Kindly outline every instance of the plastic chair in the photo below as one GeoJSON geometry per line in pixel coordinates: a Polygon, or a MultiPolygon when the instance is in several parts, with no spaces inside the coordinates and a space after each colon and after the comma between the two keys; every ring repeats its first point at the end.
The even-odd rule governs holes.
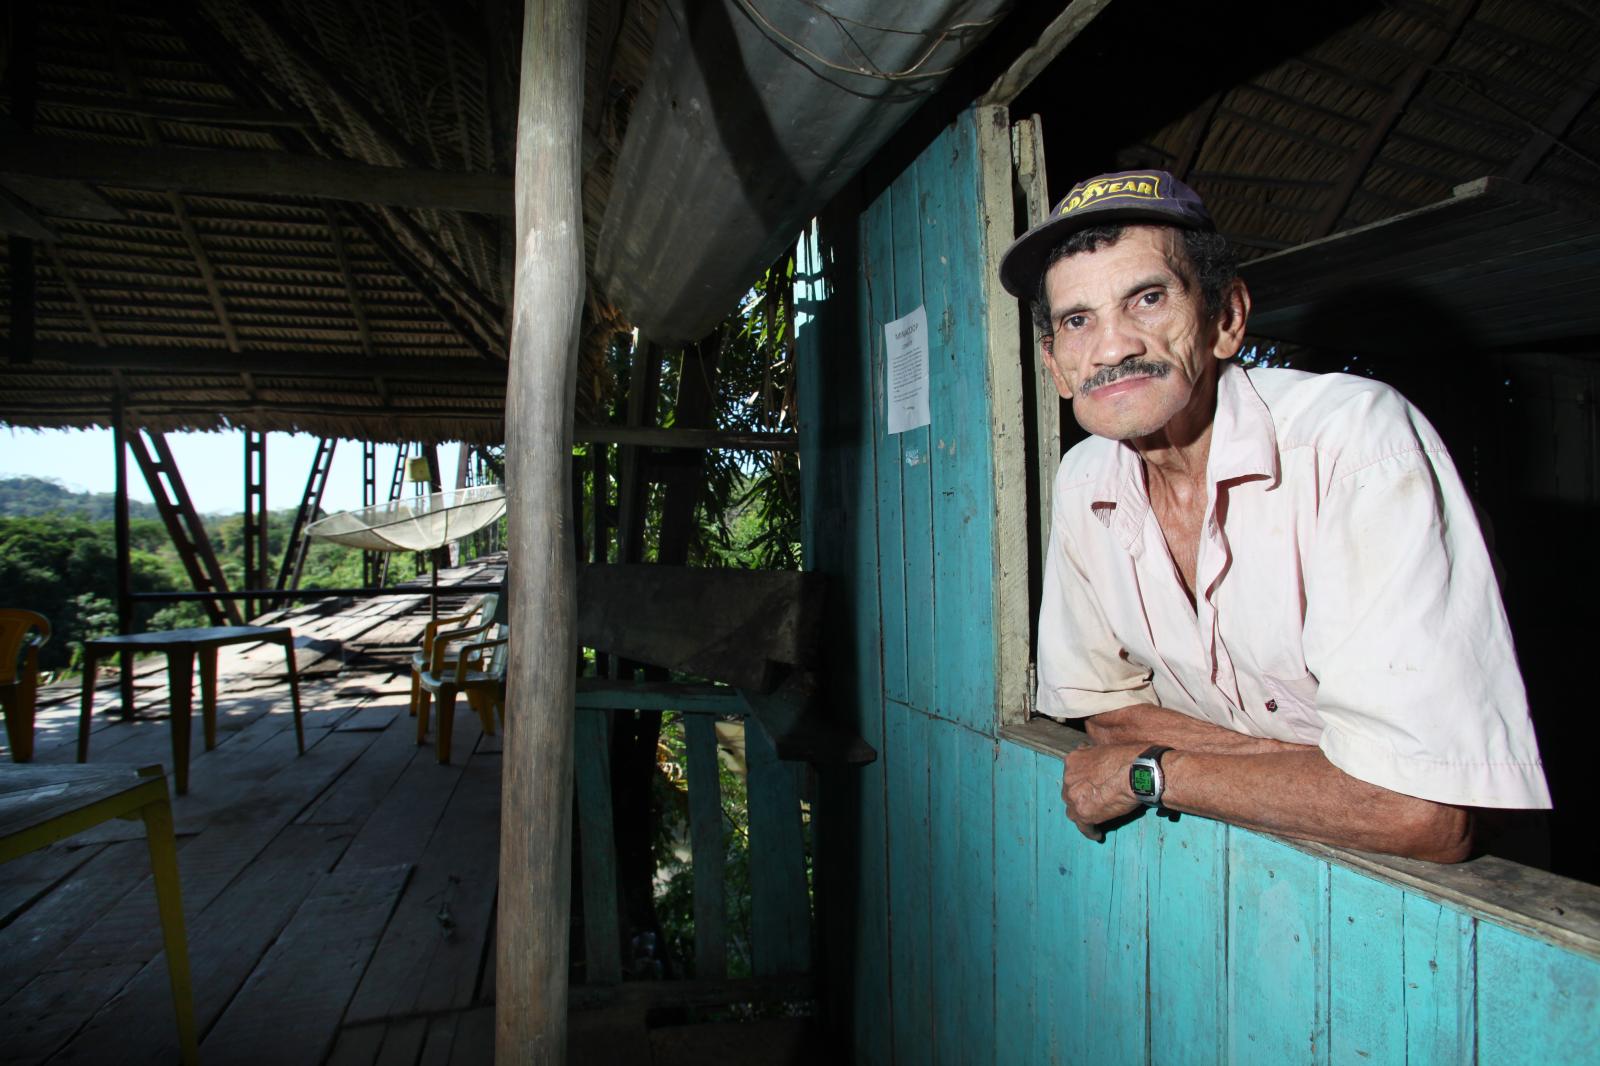
{"type": "Polygon", "coordinates": [[[15,608],[0,608],[0,711],[4,715],[7,738],[14,762],[31,762],[33,751],[33,735],[38,677],[38,651],[51,637],[51,625],[46,617],[30,610],[15,608]]]}
{"type": "Polygon", "coordinates": [[[410,713],[414,717],[425,711],[428,695],[420,685],[423,673],[440,671],[453,665],[458,652],[451,647],[487,631],[499,618],[500,594],[492,593],[484,596],[472,609],[461,615],[433,620],[425,625],[422,649],[413,653],[411,661],[412,677],[410,713]],[[480,620],[478,625],[452,629],[443,628],[469,622],[476,617],[480,620]]]}
{"type": "MultiPolygon", "coordinates": [[[[502,635],[495,639],[465,645],[449,670],[424,672],[419,680],[425,694],[436,697],[439,709],[436,748],[437,761],[443,764],[450,762],[455,703],[458,694],[464,694],[487,735],[495,735],[497,718],[503,728],[506,685],[507,637],[502,635]]],[[[426,700],[419,706],[418,745],[426,741],[428,722],[428,706],[426,700]]]]}

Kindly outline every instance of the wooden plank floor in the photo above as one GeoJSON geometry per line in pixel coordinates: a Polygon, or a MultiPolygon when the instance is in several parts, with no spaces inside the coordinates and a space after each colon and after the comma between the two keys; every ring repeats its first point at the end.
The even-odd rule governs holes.
{"type": "MultiPolygon", "coordinates": [[[[453,766],[438,766],[432,744],[416,746],[406,660],[428,617],[425,596],[297,607],[269,620],[294,628],[303,678],[307,752],[297,758],[281,654],[239,646],[222,650],[217,748],[205,753],[195,714],[190,794],[173,800],[202,1059],[210,1063],[484,1063],[492,1060],[492,923],[497,875],[500,746],[464,708],[456,717],[453,766]]],[[[175,1031],[141,825],[118,821],[0,867],[0,1060],[10,1063],[161,1063],[177,1061],[175,1031]]],[[[99,689],[90,758],[94,764],[172,765],[163,658],[138,664],[134,721],[120,719],[115,681],[107,675],[99,689]]],[[[70,763],[74,758],[78,689],[72,685],[42,691],[35,761],[70,763]]],[[[499,580],[501,568],[491,563],[444,573],[440,584],[499,580]]]]}

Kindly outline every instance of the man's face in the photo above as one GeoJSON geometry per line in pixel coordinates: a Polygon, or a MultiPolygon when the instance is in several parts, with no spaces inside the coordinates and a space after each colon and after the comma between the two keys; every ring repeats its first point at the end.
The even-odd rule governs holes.
{"type": "Polygon", "coordinates": [[[1044,281],[1054,336],[1046,341],[1046,361],[1061,396],[1071,399],[1075,417],[1086,432],[1116,440],[1139,439],[1166,430],[1170,435],[1191,422],[1197,430],[1209,422],[1219,361],[1235,354],[1239,339],[1206,318],[1179,231],[1166,226],[1128,226],[1117,243],[1060,260],[1049,268],[1044,281]]]}

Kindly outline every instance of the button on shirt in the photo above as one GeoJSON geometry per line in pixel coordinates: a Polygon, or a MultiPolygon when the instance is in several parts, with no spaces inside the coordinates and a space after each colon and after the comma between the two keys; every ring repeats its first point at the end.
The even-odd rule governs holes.
{"type": "Polygon", "coordinates": [[[1191,604],[1148,498],[1142,461],[1130,445],[1095,437],[1070,450],[1058,472],[1039,632],[1038,710],[1057,719],[1081,717],[1151,702],[1248,735],[1318,746],[1343,772],[1393,791],[1441,802],[1487,807],[1544,808],[1550,803],[1504,609],[1471,503],[1440,439],[1419,412],[1390,387],[1364,378],[1273,369],[1245,370],[1231,362],[1222,366],[1207,474],[1207,497],[1191,604]]]}

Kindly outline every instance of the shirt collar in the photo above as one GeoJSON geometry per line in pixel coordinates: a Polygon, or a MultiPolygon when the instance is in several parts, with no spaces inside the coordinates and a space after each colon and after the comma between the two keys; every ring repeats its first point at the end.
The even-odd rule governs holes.
{"type": "MultiPolygon", "coordinates": [[[[1214,499],[1218,483],[1251,478],[1266,478],[1276,483],[1279,473],[1276,430],[1269,411],[1243,369],[1233,359],[1223,363],[1218,377],[1217,401],[1207,466],[1208,493],[1214,499]]],[[[1125,549],[1139,555],[1142,525],[1149,506],[1142,461],[1128,442],[1116,442],[1098,475],[1090,502],[1091,512],[1105,526],[1114,532],[1125,549]]]]}

